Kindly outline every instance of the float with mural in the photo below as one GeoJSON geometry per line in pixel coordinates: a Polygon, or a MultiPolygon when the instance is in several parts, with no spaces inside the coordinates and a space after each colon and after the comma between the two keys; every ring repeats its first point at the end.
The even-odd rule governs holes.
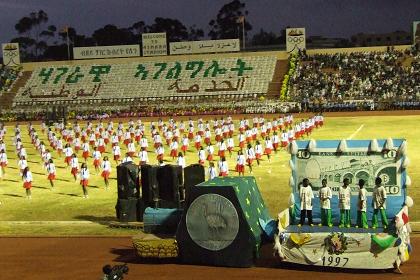
{"type": "Polygon", "coordinates": [[[289,199],[289,208],[279,213],[278,234],[275,239],[275,251],[280,257],[282,261],[307,265],[365,269],[380,269],[399,268],[402,263],[408,260],[411,250],[410,238],[409,209],[413,204],[412,200],[407,194],[407,187],[412,183],[406,171],[409,161],[406,154],[407,142],[402,139],[390,139],[374,140],[342,140],[298,141],[290,143],[289,150],[291,155],[290,166],[291,170],[290,185],[292,192],[289,199]],[[300,191],[301,183],[306,177],[310,181],[313,194],[312,202],[313,225],[301,224],[300,216],[302,204],[300,191]],[[332,225],[322,225],[321,220],[320,190],[322,183],[325,179],[332,193],[330,209],[331,207],[332,225]],[[351,195],[349,205],[350,225],[343,227],[340,223],[339,189],[347,178],[351,195]],[[374,207],[373,194],[376,187],[382,187],[386,192],[386,200],[382,210],[386,215],[386,221],[377,224],[373,219],[374,207]],[[357,218],[359,206],[359,190],[358,183],[361,179],[365,183],[367,224],[363,227],[358,226],[357,218]],[[375,186],[375,179],[380,177],[381,186],[375,186]]]}
{"type": "MultiPolygon", "coordinates": [[[[346,140],[292,141],[288,148],[291,155],[290,166],[291,170],[289,208],[280,213],[277,220],[272,219],[260,193],[256,179],[251,176],[237,176],[217,177],[204,183],[204,178],[189,190],[185,204],[179,209],[159,209],[147,208],[144,215],[145,229],[153,222],[153,228],[172,228],[169,233],[172,238],[159,240],[159,237],[134,237],[133,243],[140,257],[163,258],[176,258],[183,263],[235,267],[252,267],[260,255],[262,246],[274,244],[274,252],[284,262],[317,266],[360,269],[400,269],[401,264],[408,260],[411,253],[409,211],[414,202],[407,194],[407,188],[411,183],[406,170],[409,162],[406,152],[407,144],[404,139],[368,140],[346,140]],[[325,210],[325,204],[320,205],[320,196],[325,200],[325,189],[328,185],[329,191],[328,215],[321,214],[321,207],[325,210]],[[312,215],[312,220],[301,219],[301,210],[306,210],[305,215],[312,215]],[[347,222],[343,224],[342,216],[346,215],[347,222]],[[307,188],[309,196],[301,188],[307,188]],[[344,188],[348,196],[342,196],[344,188]],[[379,217],[372,220],[374,214],[379,217]],[[347,204],[342,203],[347,198],[347,204]]],[[[204,175],[203,166],[193,168],[201,168],[204,175]]]]}

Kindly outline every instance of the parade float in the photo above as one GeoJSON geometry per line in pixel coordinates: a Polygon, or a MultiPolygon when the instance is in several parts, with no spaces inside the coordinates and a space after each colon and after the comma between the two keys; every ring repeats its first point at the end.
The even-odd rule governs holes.
{"type": "Polygon", "coordinates": [[[278,233],[275,238],[275,252],[280,257],[281,261],[306,265],[361,269],[386,269],[395,268],[399,269],[401,264],[408,260],[411,250],[410,238],[409,209],[413,204],[413,200],[407,195],[407,187],[412,183],[406,169],[410,161],[406,155],[407,143],[404,139],[374,140],[323,140],[297,141],[290,144],[288,148],[291,158],[289,163],[291,171],[289,182],[292,193],[289,199],[289,208],[281,212],[278,216],[278,233]],[[389,223],[388,227],[381,224],[377,227],[372,227],[372,194],[377,176],[381,178],[387,194],[386,203],[386,217],[389,223]],[[311,181],[314,196],[312,200],[313,206],[313,225],[299,225],[301,203],[299,193],[299,184],[305,177],[311,181]],[[351,192],[351,227],[339,227],[338,191],[345,178],[349,179],[351,192]],[[320,225],[321,219],[320,202],[318,194],[323,179],[327,180],[332,191],[331,208],[333,224],[329,226],[320,225]],[[356,183],[362,178],[366,183],[368,228],[357,227],[356,220],[359,188],[356,183]]]}
{"type": "Polygon", "coordinates": [[[263,245],[274,241],[274,253],[279,256],[281,262],[315,266],[360,269],[400,269],[401,264],[408,260],[412,249],[410,239],[409,207],[413,206],[413,201],[407,194],[407,187],[412,183],[406,169],[410,161],[406,155],[407,143],[402,139],[375,140],[326,140],[294,141],[287,147],[292,157],[289,163],[291,169],[289,207],[280,213],[277,221],[271,218],[261,195],[255,178],[251,176],[237,176],[217,177],[211,180],[195,184],[189,190],[187,198],[182,208],[169,210],[148,208],[145,212],[145,225],[150,218],[147,213],[164,215],[156,220],[155,229],[170,228],[169,237],[162,239],[156,236],[138,237],[133,238],[133,244],[141,258],[176,258],[178,262],[192,264],[237,267],[252,267],[261,254],[260,250],[263,245]],[[299,188],[306,177],[311,183],[313,225],[300,224],[300,215],[301,205],[299,188]],[[381,187],[386,197],[386,206],[383,212],[384,224],[372,225],[372,195],[376,187],[381,187]],[[331,224],[321,225],[320,187],[323,180],[327,182],[331,190],[331,224]],[[344,227],[339,225],[340,214],[338,192],[344,181],[349,181],[349,209],[350,223],[344,227]],[[357,223],[359,196],[359,187],[356,183],[361,180],[365,181],[366,198],[366,224],[360,228],[357,223]],[[378,177],[381,182],[375,186],[378,177]],[[162,227],[170,223],[172,227],[162,227]]]}

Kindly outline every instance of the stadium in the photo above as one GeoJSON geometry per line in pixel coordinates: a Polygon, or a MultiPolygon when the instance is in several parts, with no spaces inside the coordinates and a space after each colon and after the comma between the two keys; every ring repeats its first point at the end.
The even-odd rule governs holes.
{"type": "Polygon", "coordinates": [[[420,200],[416,185],[420,178],[416,163],[420,161],[419,119],[420,109],[420,33],[415,28],[409,44],[331,48],[312,47],[304,28],[286,28],[282,48],[244,48],[245,40],[240,35],[247,30],[245,13],[232,19],[237,36],[195,40],[172,40],[169,30],[144,29],[140,34],[141,42],[110,45],[69,45],[69,26],[62,31],[64,59],[30,59],[28,47],[18,41],[3,43],[3,62],[0,69],[0,254],[5,273],[23,279],[85,279],[102,277],[102,266],[128,264],[129,272],[124,278],[165,279],[230,277],[236,279],[252,278],[269,279],[290,276],[308,279],[313,273],[325,278],[367,279],[396,277],[395,270],[409,279],[417,279],[419,256],[417,252],[420,211],[415,203],[420,200]],[[383,180],[387,207],[378,226],[372,197],[376,187],[375,177],[383,180]],[[332,220],[325,225],[319,194],[323,178],[332,190],[330,215],[332,220]],[[347,178],[351,191],[349,225],[342,224],[340,189],[347,178]],[[311,182],[310,220],[306,226],[301,186],[307,177],[311,182]],[[359,224],[360,180],[366,183],[367,197],[366,224],[359,224]],[[334,237],[351,248],[337,249],[334,237]],[[372,246],[365,252],[352,250],[357,247],[372,246]],[[312,260],[320,249],[313,244],[322,248],[324,255],[312,260]]]}

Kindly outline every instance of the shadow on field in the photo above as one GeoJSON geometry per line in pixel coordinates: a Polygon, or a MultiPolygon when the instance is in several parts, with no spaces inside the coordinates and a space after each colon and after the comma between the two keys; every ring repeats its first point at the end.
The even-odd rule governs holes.
{"type": "Polygon", "coordinates": [[[18,180],[8,179],[4,179],[4,181],[6,181],[18,183],[19,181],[18,180]]]}
{"type": "Polygon", "coordinates": [[[32,171],[33,174],[41,175],[45,175],[45,173],[40,172],[36,172],[32,171]]]}
{"type": "MultiPolygon", "coordinates": [[[[39,164],[39,162],[35,161],[26,160],[28,161],[26,162],[39,164]]],[[[32,173],[34,173],[33,171],[32,173]]]]}
{"type": "Polygon", "coordinates": [[[101,225],[109,225],[109,222],[117,220],[115,216],[102,216],[84,215],[80,215],[73,217],[76,219],[85,221],[89,221],[97,223],[101,225]]]}
{"type": "Polygon", "coordinates": [[[40,186],[38,186],[34,185],[33,188],[42,189],[51,189],[51,188],[40,186]]]}
{"type": "MultiPolygon", "coordinates": [[[[80,197],[78,196],[80,195],[68,193],[58,193],[56,194],[69,196],[76,197],[80,197]]],[[[81,194],[80,196],[81,197],[81,194]]]]}
{"type": "Polygon", "coordinates": [[[57,179],[59,178],[55,179],[58,181],[69,182],[71,181],[67,179],[57,179]]]}
{"type": "Polygon", "coordinates": [[[24,197],[22,195],[12,194],[3,194],[4,196],[17,197],[24,197]]]}

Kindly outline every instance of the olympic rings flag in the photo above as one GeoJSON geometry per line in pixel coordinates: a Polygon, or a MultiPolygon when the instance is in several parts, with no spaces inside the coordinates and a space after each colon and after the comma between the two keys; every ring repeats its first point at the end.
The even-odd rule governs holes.
{"type": "Polygon", "coordinates": [[[287,52],[297,52],[306,48],[306,43],[305,28],[287,28],[286,31],[286,48],[287,52]]]}
{"type": "Polygon", "coordinates": [[[4,65],[12,67],[20,65],[20,61],[19,44],[17,43],[6,43],[2,45],[3,63],[4,65]]]}

